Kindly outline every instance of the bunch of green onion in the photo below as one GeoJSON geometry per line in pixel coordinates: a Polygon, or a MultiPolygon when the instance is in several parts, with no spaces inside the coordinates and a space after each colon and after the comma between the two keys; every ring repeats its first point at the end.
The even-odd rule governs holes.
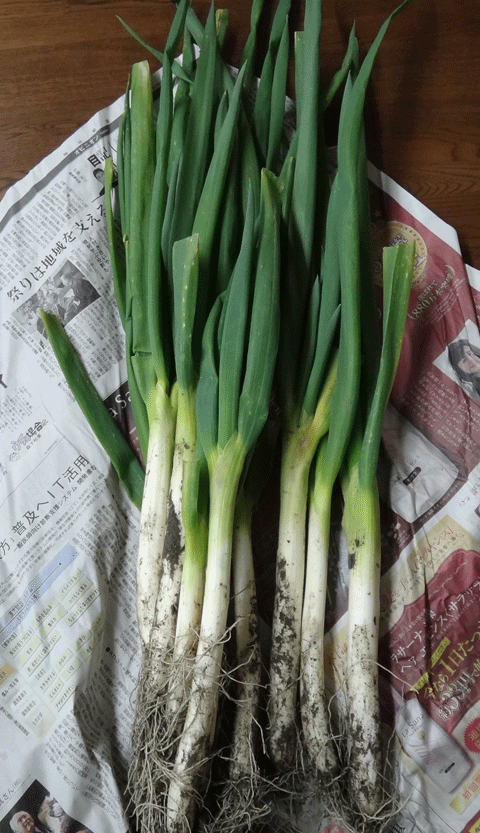
{"type": "Polygon", "coordinates": [[[141,509],[137,573],[137,610],[143,657],[133,734],[129,784],[141,831],[252,830],[269,814],[261,784],[293,770],[301,757],[320,783],[352,772],[356,810],[373,819],[382,807],[381,753],[376,672],[380,554],[378,495],[375,476],[383,416],[399,360],[412,276],[414,248],[398,245],[384,250],[382,331],[378,333],[362,115],[367,85],[376,54],[393,14],[387,20],[362,63],[353,29],[343,62],[328,88],[320,88],[321,1],[306,0],[303,31],[295,33],[296,128],[287,142],[284,133],[291,0],[278,0],[259,80],[254,79],[257,32],[263,1],[253,0],[250,31],[236,76],[220,58],[229,12],[212,8],[203,27],[187,0],[179,0],[164,51],[158,52],[127,27],[163,65],[157,97],[147,61],[132,66],[118,138],[115,189],[112,159],[106,165],[106,212],[116,302],[125,333],[129,390],[145,471],[110,419],[59,322],[49,313],[42,314],[48,335],[70,385],[133,502],[141,509]],[[338,479],[344,494],[343,526],[350,551],[348,674],[356,683],[348,688],[348,734],[346,758],[334,738],[325,696],[323,643],[332,493],[338,479]],[[280,499],[276,584],[271,638],[266,726],[259,710],[262,681],[251,526],[253,504],[275,451],[267,440],[272,390],[280,401],[280,499]],[[343,87],[335,176],[330,182],[323,128],[325,110],[343,87]],[[212,775],[227,758],[221,793],[212,775]],[[234,709],[227,734],[222,709],[234,709]]]}

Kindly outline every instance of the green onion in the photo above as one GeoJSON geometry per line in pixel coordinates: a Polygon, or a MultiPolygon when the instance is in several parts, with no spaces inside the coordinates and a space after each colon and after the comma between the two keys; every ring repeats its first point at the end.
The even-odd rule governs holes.
{"type": "Polygon", "coordinates": [[[413,274],[414,243],[385,249],[383,257],[383,338],[377,379],[372,398],[366,404],[366,417],[364,423],[357,419],[342,480],[344,499],[343,523],[349,552],[349,586],[347,679],[348,693],[348,738],[352,785],[360,811],[372,815],[379,810],[382,801],[381,752],[379,731],[378,684],[379,583],[381,554],[380,533],[380,510],[376,477],[376,467],[380,442],[382,419],[393,382],[400,354],[413,274]]]}
{"type": "Polygon", "coordinates": [[[152,215],[152,196],[156,151],[153,123],[151,78],[148,63],[142,62],[132,67],[131,80],[126,98],[126,111],[131,119],[128,176],[128,188],[125,192],[128,222],[123,232],[126,255],[126,340],[128,379],[134,405],[134,416],[146,463],[145,495],[142,508],[137,568],[137,604],[140,632],[145,647],[148,643],[154,617],[163,546],[167,525],[168,504],[176,414],[175,404],[169,398],[169,381],[166,370],[163,335],[159,330],[156,338],[152,340],[151,312],[148,301],[153,297],[150,286],[155,269],[150,265],[148,245],[152,215]]]}
{"type": "MultiPolygon", "coordinates": [[[[329,734],[326,719],[324,684],[320,656],[323,651],[323,635],[331,504],[334,485],[341,468],[359,409],[364,407],[364,392],[370,388],[367,375],[361,389],[361,361],[371,375],[376,368],[375,343],[376,315],[372,299],[372,272],[366,230],[369,226],[365,151],[362,128],[362,114],[366,86],[373,63],[391,16],[380,31],[355,78],[347,77],[340,116],[338,146],[338,169],[331,191],[326,220],[326,239],[322,262],[323,289],[321,306],[326,312],[324,323],[331,316],[336,305],[339,279],[341,309],[338,348],[338,373],[331,404],[333,418],[324,442],[319,450],[314,473],[311,499],[314,508],[310,512],[311,526],[307,560],[306,589],[302,628],[301,714],[303,735],[309,755],[320,773],[325,775],[331,766],[331,747],[326,740],[329,734]]],[[[350,40],[352,57],[356,54],[355,41],[350,40]]]]}
{"type": "Polygon", "coordinates": [[[141,507],[144,484],[144,475],[143,470],[131,447],[113,421],[107,409],[86,372],[84,367],[68,336],[58,318],[51,313],[40,311],[40,316],[56,357],[71,391],[100,443],[106,452],[114,466],[120,480],[130,498],[137,508],[141,507]]]}
{"type": "MultiPolygon", "coordinates": [[[[318,257],[314,247],[318,201],[327,199],[327,193],[317,191],[317,180],[321,181],[317,167],[317,151],[321,134],[319,127],[318,55],[321,21],[319,3],[307,2],[305,10],[305,30],[297,40],[296,86],[300,93],[300,109],[293,154],[282,173],[282,178],[290,166],[293,178],[291,197],[286,198],[286,255],[283,267],[282,321],[277,376],[283,405],[283,431],[280,485],[280,508],[275,597],[270,665],[269,734],[269,752],[278,767],[291,768],[297,753],[298,716],[296,708],[302,644],[301,628],[303,591],[305,575],[306,526],[310,469],[319,442],[329,428],[331,399],[337,370],[337,359],[332,348],[338,320],[338,300],[326,316],[324,302],[321,306],[319,280],[313,272],[318,257]]],[[[324,283],[323,296],[335,298],[335,292],[328,288],[327,278],[322,275],[324,283]]],[[[316,243],[320,249],[324,242],[320,239],[316,243]]]]}
{"type": "Polygon", "coordinates": [[[274,91],[274,81],[275,73],[280,74],[284,71],[284,52],[280,45],[284,47],[284,43],[288,35],[286,28],[291,0],[280,0],[277,6],[270,31],[267,51],[264,59],[256,93],[253,112],[253,124],[255,139],[263,160],[268,164],[266,160],[273,156],[275,141],[274,135],[270,138],[271,125],[276,122],[278,106],[281,106],[282,120],[285,108],[285,89],[283,93],[283,100],[275,100],[274,91]],[[278,61],[280,67],[276,69],[278,61]]]}
{"type": "Polygon", "coordinates": [[[289,54],[289,0],[278,0],[257,87],[253,78],[263,0],[252,0],[250,28],[236,81],[220,56],[230,16],[212,5],[204,27],[187,0],[179,1],[164,49],[158,51],[121,20],[128,31],[163,65],[156,113],[148,62],[134,63],[127,85],[117,147],[118,186],[115,191],[112,160],[106,164],[106,217],[115,298],[125,335],[128,384],[146,475],[116,430],[62,330],[46,313],[43,318],[73,390],[132,499],[141,509],[137,572],[138,619],[143,651],[132,740],[129,787],[141,832],[183,833],[195,829],[249,832],[269,811],[256,746],[261,671],[251,526],[254,497],[272,467],[272,446],[264,443],[273,385],[281,408],[280,505],[265,752],[284,785],[300,755],[315,777],[343,778],[342,765],[351,773],[350,787],[359,814],[376,816],[381,801],[376,660],[378,634],[379,512],[375,474],[382,418],[395,373],[403,335],[412,268],[413,249],[400,246],[384,251],[383,332],[376,337],[365,142],[362,117],[366,88],[375,57],[393,14],[385,22],[361,66],[354,28],[341,66],[326,89],[319,89],[322,0],[306,0],[303,31],[295,33],[296,130],[280,163],[289,54]],[[350,554],[348,673],[359,685],[348,685],[350,730],[346,762],[333,738],[325,695],[324,628],[332,496],[339,474],[344,492],[343,523],[350,554]],[[338,137],[338,168],[330,185],[323,125],[324,112],[343,85],[338,137]],[[223,691],[235,701],[226,749],[219,745],[223,691]],[[197,818],[212,794],[213,824],[197,818]],[[212,758],[229,764],[218,785],[212,758]],[[182,62],[175,57],[183,35],[182,62]]]}
{"type": "MultiPolygon", "coordinates": [[[[256,246],[253,299],[249,320],[239,316],[235,322],[236,336],[245,342],[245,348],[237,358],[237,365],[244,368],[240,391],[218,367],[216,357],[218,339],[220,344],[220,368],[224,351],[229,354],[233,339],[231,333],[221,326],[221,297],[214,306],[205,329],[203,356],[197,395],[197,416],[198,434],[209,469],[209,513],[208,542],[204,597],[197,652],[193,668],[189,699],[183,732],[178,745],[173,775],[170,784],[167,809],[167,829],[181,829],[182,819],[191,820],[194,812],[195,791],[211,746],[218,701],[222,655],[227,626],[235,507],[240,480],[246,459],[266,420],[277,347],[278,324],[279,230],[280,202],[275,183],[265,170],[262,174],[261,190],[262,198],[259,238],[256,246]],[[238,417],[233,421],[227,408],[229,432],[222,429],[225,399],[236,394],[238,401],[238,417]]],[[[237,303],[237,293],[226,291],[224,321],[229,319],[229,308],[237,303]]],[[[250,289],[242,270],[237,274],[246,298],[250,289]]]]}

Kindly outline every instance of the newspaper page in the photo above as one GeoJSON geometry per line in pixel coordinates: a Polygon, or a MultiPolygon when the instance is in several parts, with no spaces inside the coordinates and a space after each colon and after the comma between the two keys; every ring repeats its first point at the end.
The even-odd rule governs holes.
{"type": "Polygon", "coordinates": [[[104,214],[103,171],[105,158],[115,152],[116,132],[122,101],[99,114],[4,196],[0,216],[1,279],[0,416],[1,448],[0,477],[1,534],[0,547],[0,771],[0,831],[12,831],[12,819],[27,813],[40,830],[66,830],[66,815],[71,819],[68,830],[114,833],[127,830],[125,784],[134,689],[140,662],[135,616],[135,559],[139,517],[120,487],[111,466],[67,388],[47,340],[38,312],[42,308],[57,313],[114,418],[121,423],[128,406],[123,338],[113,298],[104,214]]]}
{"type": "MultiPolygon", "coordinates": [[[[135,606],[135,566],[139,519],[67,388],[47,340],[38,313],[43,308],[58,314],[113,418],[130,433],[123,334],[113,298],[104,211],[103,167],[107,156],[115,160],[118,123],[123,104],[120,99],[91,120],[6,194],[0,205],[0,519],[0,769],[0,833],[12,831],[19,817],[31,818],[37,830],[115,833],[128,830],[126,776],[139,656],[135,606]]],[[[380,644],[382,720],[387,732],[393,732],[402,811],[391,827],[392,833],[473,833],[480,830],[480,481],[480,338],[477,309],[480,303],[480,273],[463,264],[455,232],[384,175],[371,166],[372,218],[377,250],[399,240],[416,240],[415,275],[400,366],[384,422],[379,478],[382,501],[383,558],[381,639],[380,644]]],[[[339,535],[328,610],[327,661],[333,691],[341,676],[345,655],[349,568],[339,535]]],[[[260,604],[266,622],[271,612],[271,584],[276,542],[276,511],[264,504],[255,513],[253,534],[258,563],[260,604]]],[[[318,819],[305,810],[304,831],[318,830],[318,819]]],[[[321,825],[329,833],[342,833],[337,820],[321,825]]]]}

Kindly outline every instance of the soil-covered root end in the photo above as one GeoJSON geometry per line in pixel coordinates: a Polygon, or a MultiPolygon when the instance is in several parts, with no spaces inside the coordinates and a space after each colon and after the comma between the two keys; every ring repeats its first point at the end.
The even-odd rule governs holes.
{"type": "Polygon", "coordinates": [[[372,791],[364,781],[358,786],[358,768],[357,751],[352,743],[350,723],[346,712],[339,707],[336,717],[338,729],[334,738],[338,768],[327,785],[323,775],[319,780],[311,771],[306,774],[304,794],[314,798],[322,805],[326,816],[338,822],[346,833],[383,833],[397,816],[401,808],[401,803],[395,783],[395,760],[392,754],[393,746],[393,733],[388,738],[379,731],[373,759],[378,767],[374,774],[372,791]]]}
{"type": "Polygon", "coordinates": [[[269,798],[270,785],[257,773],[252,773],[251,777],[245,777],[239,780],[233,780],[227,781],[221,790],[214,813],[210,813],[208,818],[202,819],[200,827],[201,833],[259,833],[266,828],[267,823],[271,816],[271,806],[269,798]]]}
{"type": "Polygon", "coordinates": [[[173,764],[178,738],[182,728],[186,704],[179,699],[179,707],[174,714],[170,706],[171,694],[168,681],[171,677],[174,662],[172,649],[160,657],[149,645],[144,653],[137,685],[135,711],[131,737],[131,754],[128,772],[127,792],[130,798],[130,805],[136,818],[138,828],[141,833],[152,833],[165,829],[166,809],[166,796],[172,776],[173,764]]]}

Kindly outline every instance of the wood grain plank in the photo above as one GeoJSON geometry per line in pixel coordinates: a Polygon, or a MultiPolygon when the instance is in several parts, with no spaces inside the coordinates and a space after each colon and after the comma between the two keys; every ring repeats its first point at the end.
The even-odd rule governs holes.
{"type": "MultiPolygon", "coordinates": [[[[392,23],[375,65],[367,101],[367,139],[370,159],[457,230],[465,256],[478,269],[480,263],[480,2],[460,3],[456,0],[414,0],[392,23]]],[[[130,38],[115,18],[118,13],[161,49],[174,11],[170,0],[0,0],[0,195],[99,109],[123,94],[130,64],[145,57],[144,50],[130,38]]],[[[339,66],[351,26],[354,19],[363,55],[396,0],[323,0],[322,72],[325,82],[339,66]]],[[[244,0],[217,0],[230,9],[231,29],[225,51],[227,60],[237,64],[249,24],[249,3],[244,0]]],[[[291,31],[302,21],[302,1],[292,0],[291,31]]],[[[266,31],[275,7],[273,0],[266,0],[262,33],[266,31]]],[[[192,0],[199,17],[205,18],[211,0],[192,0]]]]}

